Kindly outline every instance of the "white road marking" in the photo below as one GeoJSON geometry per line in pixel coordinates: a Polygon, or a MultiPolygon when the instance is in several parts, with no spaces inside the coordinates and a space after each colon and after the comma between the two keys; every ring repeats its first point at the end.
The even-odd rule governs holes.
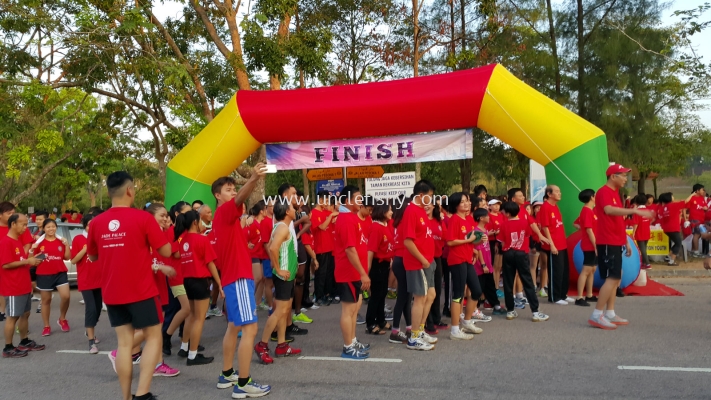
{"type": "Polygon", "coordinates": [[[666,367],[644,366],[618,366],[618,369],[623,370],[635,370],[658,371],[662,371],[685,372],[698,372],[711,373],[711,368],[695,368],[673,367],[666,367]]]}
{"type": "Polygon", "coordinates": [[[401,359],[379,358],[370,358],[362,360],[349,359],[340,357],[319,357],[305,356],[301,356],[297,359],[303,360],[326,361],[348,361],[369,362],[392,363],[399,363],[403,361],[401,359]]]}
{"type": "MultiPolygon", "coordinates": [[[[77,354],[92,354],[87,350],[58,350],[57,353],[77,354]]],[[[109,351],[100,351],[98,354],[106,355],[110,353],[109,351]]]]}

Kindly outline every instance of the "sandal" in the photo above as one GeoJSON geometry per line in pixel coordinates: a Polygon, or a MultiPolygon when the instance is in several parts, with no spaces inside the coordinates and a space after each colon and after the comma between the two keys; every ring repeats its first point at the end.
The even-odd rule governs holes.
{"type": "Polygon", "coordinates": [[[376,335],[383,335],[387,332],[382,331],[380,327],[376,325],[365,329],[367,334],[376,335]]]}

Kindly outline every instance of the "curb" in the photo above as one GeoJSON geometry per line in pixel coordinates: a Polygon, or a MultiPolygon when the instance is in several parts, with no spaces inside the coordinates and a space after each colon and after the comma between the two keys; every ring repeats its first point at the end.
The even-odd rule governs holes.
{"type": "Polygon", "coordinates": [[[711,278],[711,270],[707,270],[703,269],[700,270],[696,269],[687,270],[667,269],[654,269],[650,270],[647,270],[647,276],[656,278],[665,277],[704,277],[711,278]]]}

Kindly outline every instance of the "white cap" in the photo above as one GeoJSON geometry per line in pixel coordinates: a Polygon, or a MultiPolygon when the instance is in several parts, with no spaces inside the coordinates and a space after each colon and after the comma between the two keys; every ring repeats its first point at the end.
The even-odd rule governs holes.
{"type": "Polygon", "coordinates": [[[499,203],[501,203],[501,201],[497,199],[493,199],[488,202],[488,205],[493,205],[499,203]]]}

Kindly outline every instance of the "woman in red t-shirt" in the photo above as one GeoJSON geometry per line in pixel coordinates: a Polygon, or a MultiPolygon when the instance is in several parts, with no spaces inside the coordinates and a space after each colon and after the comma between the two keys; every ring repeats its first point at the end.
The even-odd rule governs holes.
{"type": "Polygon", "coordinates": [[[102,300],[101,285],[102,275],[101,266],[98,262],[93,263],[88,259],[87,252],[87,239],[91,221],[95,215],[88,214],[82,218],[82,224],[85,231],[74,237],[71,247],[71,263],[76,265],[78,288],[82,295],[85,306],[85,325],[86,335],[89,341],[89,350],[90,354],[98,354],[99,350],[97,346],[99,341],[95,336],[95,327],[98,322],[102,308],[102,300]]]}
{"type": "Polygon", "coordinates": [[[393,242],[394,238],[394,231],[388,222],[392,217],[393,212],[391,207],[388,203],[375,205],[372,212],[372,221],[368,242],[368,268],[371,281],[371,293],[366,315],[366,333],[382,336],[391,327],[385,320],[384,306],[388,288],[388,278],[394,252],[393,242]]]}
{"type": "Polygon", "coordinates": [[[57,228],[56,221],[47,218],[43,224],[44,236],[37,240],[31,247],[31,254],[44,255],[44,259],[36,269],[37,281],[37,287],[41,292],[41,302],[42,306],[41,313],[44,324],[42,336],[49,336],[51,332],[49,320],[50,316],[52,296],[52,291],[56,289],[60,297],[60,315],[57,323],[63,332],[68,332],[70,328],[65,316],[69,307],[70,291],[65,260],[70,260],[71,256],[69,243],[67,239],[56,236],[57,228]]]}
{"type": "Polygon", "coordinates": [[[667,192],[660,195],[658,201],[657,214],[662,229],[669,239],[669,246],[670,250],[669,257],[669,266],[678,266],[676,259],[680,252],[682,247],[681,222],[681,215],[682,211],[686,206],[688,199],[684,201],[675,201],[672,192],[667,192]]]}

